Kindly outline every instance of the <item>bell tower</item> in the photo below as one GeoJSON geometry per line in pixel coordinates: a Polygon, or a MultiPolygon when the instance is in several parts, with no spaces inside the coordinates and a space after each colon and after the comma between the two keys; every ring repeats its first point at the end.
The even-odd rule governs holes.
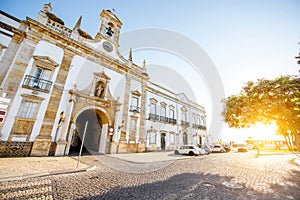
{"type": "Polygon", "coordinates": [[[108,10],[103,10],[100,15],[100,27],[98,32],[96,36],[96,39],[104,39],[109,41],[115,45],[118,46],[118,43],[120,34],[120,30],[122,26],[122,23],[112,11],[108,10]]]}

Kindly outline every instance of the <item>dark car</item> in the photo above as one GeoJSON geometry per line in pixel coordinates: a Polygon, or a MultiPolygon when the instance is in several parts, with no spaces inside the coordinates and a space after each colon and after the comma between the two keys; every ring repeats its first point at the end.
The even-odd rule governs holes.
{"type": "Polygon", "coordinates": [[[248,150],[246,145],[242,144],[238,145],[237,144],[237,148],[238,152],[247,152],[248,150]]]}
{"type": "Polygon", "coordinates": [[[224,145],[223,146],[226,152],[230,152],[231,150],[231,149],[230,145],[226,144],[224,145]]]}

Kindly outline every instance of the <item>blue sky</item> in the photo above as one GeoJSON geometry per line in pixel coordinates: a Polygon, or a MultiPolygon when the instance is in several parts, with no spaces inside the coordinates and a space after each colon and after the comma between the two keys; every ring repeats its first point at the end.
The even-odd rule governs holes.
{"type": "MultiPolygon", "coordinates": [[[[188,37],[197,43],[203,48],[214,63],[222,79],[226,96],[238,93],[245,82],[249,80],[255,80],[259,78],[273,78],[280,75],[291,74],[297,75],[299,69],[294,58],[300,51],[300,28],[299,24],[300,18],[300,0],[255,0],[249,1],[227,0],[213,0],[209,1],[197,0],[184,1],[180,0],[157,0],[147,1],[133,0],[129,1],[113,0],[90,0],[86,1],[72,0],[51,0],[53,12],[62,19],[67,27],[73,28],[79,17],[83,15],[82,28],[94,37],[99,27],[99,16],[102,9],[115,9],[115,13],[123,23],[122,32],[145,27],[157,27],[176,31],[188,37]]],[[[0,0],[0,5],[2,10],[20,19],[25,19],[26,16],[35,19],[45,3],[50,1],[38,0],[0,0]]],[[[225,127],[223,136],[233,131],[225,127]]]]}

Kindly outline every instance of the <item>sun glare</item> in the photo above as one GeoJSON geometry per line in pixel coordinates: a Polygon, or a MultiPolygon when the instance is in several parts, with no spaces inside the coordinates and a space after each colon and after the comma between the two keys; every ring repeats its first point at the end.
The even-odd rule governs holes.
{"type": "Polygon", "coordinates": [[[248,135],[248,137],[252,137],[252,139],[263,140],[284,140],[283,136],[279,135],[276,135],[277,126],[275,123],[264,125],[266,124],[261,123],[257,123],[254,127],[251,127],[248,131],[247,129],[248,135]]]}

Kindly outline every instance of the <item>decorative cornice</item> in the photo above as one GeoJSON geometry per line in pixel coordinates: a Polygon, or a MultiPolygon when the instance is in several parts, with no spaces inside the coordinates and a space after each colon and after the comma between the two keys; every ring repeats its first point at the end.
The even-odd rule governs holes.
{"type": "Polygon", "coordinates": [[[25,94],[21,94],[21,97],[25,99],[35,100],[39,102],[45,100],[45,98],[33,95],[25,94]]]}
{"type": "Polygon", "coordinates": [[[52,71],[56,68],[54,67],[58,67],[60,65],[57,63],[49,57],[47,56],[33,56],[34,60],[35,60],[35,64],[41,66],[39,67],[45,68],[52,71]]]}

